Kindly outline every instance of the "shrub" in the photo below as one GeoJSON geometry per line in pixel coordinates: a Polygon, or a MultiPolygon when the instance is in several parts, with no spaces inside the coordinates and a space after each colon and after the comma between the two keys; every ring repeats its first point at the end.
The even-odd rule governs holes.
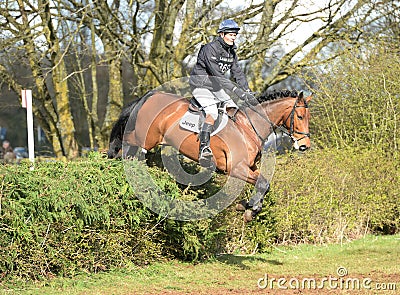
{"type": "MultiPolygon", "coordinates": [[[[152,261],[174,257],[185,260],[199,260],[225,250],[224,243],[227,230],[224,211],[216,218],[190,222],[176,221],[155,214],[143,206],[126,180],[122,161],[109,160],[93,155],[89,160],[70,162],[57,161],[36,163],[32,172],[28,163],[17,165],[0,165],[0,271],[3,279],[42,279],[56,275],[71,276],[80,271],[94,272],[119,267],[146,264],[152,261]]],[[[182,190],[165,171],[152,167],[151,173],[158,185],[170,195],[192,198],[196,196],[207,198],[204,188],[182,190]]],[[[216,184],[213,190],[218,189],[216,184]]]]}
{"type": "MultiPolygon", "coordinates": [[[[199,260],[221,253],[249,253],[269,251],[273,243],[316,243],[335,242],[357,238],[368,232],[392,233],[399,230],[400,220],[399,214],[400,194],[399,186],[400,170],[399,160],[380,152],[347,149],[343,150],[314,150],[302,156],[294,154],[281,156],[278,161],[271,191],[266,197],[262,213],[250,224],[243,224],[242,214],[235,212],[234,204],[213,218],[187,222],[171,220],[153,213],[143,206],[126,180],[122,162],[94,156],[87,160],[72,162],[59,161],[38,163],[32,172],[28,164],[0,166],[0,270],[3,280],[30,279],[42,279],[56,275],[71,276],[80,271],[94,272],[118,267],[145,264],[155,260],[174,258],[186,260],[199,260]]],[[[187,198],[208,198],[206,187],[188,188],[176,184],[163,169],[152,167],[151,172],[158,185],[167,191],[169,195],[187,198]]],[[[217,175],[209,193],[213,193],[223,181],[224,175],[217,175]]],[[[253,188],[249,184],[240,198],[249,197],[253,188]]]]}
{"type": "Polygon", "coordinates": [[[60,162],[38,163],[32,172],[27,163],[16,166],[7,165],[1,167],[1,205],[0,270],[3,274],[36,279],[54,274],[71,275],[80,270],[96,271],[126,264],[130,259],[142,263],[163,255],[163,249],[159,247],[156,238],[146,239],[149,235],[157,236],[158,229],[153,227],[154,217],[134,196],[123,176],[122,166],[116,161],[95,160],[90,162],[60,162]]]}
{"type": "Polygon", "coordinates": [[[400,149],[400,115],[398,107],[400,103],[400,84],[398,76],[400,71],[400,61],[398,47],[390,43],[369,44],[367,48],[350,51],[330,64],[316,69],[311,78],[307,78],[313,83],[312,90],[315,94],[312,104],[312,118],[310,122],[315,142],[318,146],[339,148],[348,147],[380,149],[390,153],[398,153],[400,149]]]}
{"type": "Polygon", "coordinates": [[[400,177],[400,161],[381,152],[366,150],[345,149],[341,150],[315,150],[302,156],[282,157],[274,179],[273,187],[278,198],[276,202],[276,208],[277,231],[280,243],[309,242],[313,243],[330,242],[340,242],[360,237],[369,232],[377,232],[392,233],[399,230],[400,190],[398,185],[400,177]]]}

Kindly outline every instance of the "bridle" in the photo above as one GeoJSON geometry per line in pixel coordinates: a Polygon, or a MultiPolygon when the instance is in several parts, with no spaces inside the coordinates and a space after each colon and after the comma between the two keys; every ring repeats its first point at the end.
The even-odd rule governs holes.
{"type": "MultiPolygon", "coordinates": [[[[296,99],[291,111],[281,125],[288,126],[287,122],[290,118],[290,126],[288,131],[287,128],[281,128],[282,133],[288,135],[295,144],[299,141],[305,138],[310,137],[310,132],[305,132],[294,130],[294,118],[295,112],[297,108],[309,108],[308,104],[305,98],[303,98],[304,105],[298,105],[298,99],[296,99]],[[299,134],[304,136],[299,139],[295,138],[293,134],[299,134]]],[[[249,108],[261,117],[264,121],[268,122],[272,129],[275,134],[276,130],[280,126],[271,121],[268,117],[261,113],[255,108],[253,104],[250,104],[247,99],[245,102],[249,108]]],[[[245,108],[244,112],[250,123],[254,131],[258,137],[263,143],[265,140],[258,132],[248,114],[245,108]]]]}
{"type": "Polygon", "coordinates": [[[292,140],[295,143],[305,138],[310,138],[311,134],[309,132],[305,132],[294,130],[294,122],[295,110],[298,108],[304,108],[308,109],[308,104],[305,98],[303,98],[304,105],[298,105],[298,100],[297,98],[290,113],[283,122],[283,125],[287,126],[287,122],[290,118],[290,128],[288,133],[286,130],[282,130],[282,132],[289,136],[292,140]],[[304,136],[300,138],[299,139],[294,137],[294,134],[299,134],[304,136]]]}

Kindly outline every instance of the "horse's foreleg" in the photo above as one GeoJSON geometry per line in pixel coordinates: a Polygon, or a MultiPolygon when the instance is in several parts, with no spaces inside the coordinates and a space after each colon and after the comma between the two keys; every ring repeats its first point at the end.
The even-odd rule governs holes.
{"type": "MultiPolygon", "coordinates": [[[[242,173],[231,175],[244,180],[255,185],[255,194],[251,197],[249,201],[245,200],[242,200],[237,204],[236,209],[240,211],[245,211],[244,216],[245,221],[248,222],[254,219],[257,214],[261,212],[263,203],[264,197],[269,191],[270,186],[269,185],[269,181],[260,174],[258,170],[253,171],[249,167],[246,175],[242,174],[242,173]]],[[[242,169],[241,171],[246,171],[242,169]]]]}
{"type": "Polygon", "coordinates": [[[261,175],[260,174],[255,185],[256,193],[252,196],[247,205],[247,206],[244,207],[251,210],[247,210],[244,214],[244,219],[248,222],[254,219],[256,215],[260,213],[261,212],[264,199],[264,197],[269,191],[270,186],[269,185],[269,181],[265,179],[262,175],[261,175]]]}

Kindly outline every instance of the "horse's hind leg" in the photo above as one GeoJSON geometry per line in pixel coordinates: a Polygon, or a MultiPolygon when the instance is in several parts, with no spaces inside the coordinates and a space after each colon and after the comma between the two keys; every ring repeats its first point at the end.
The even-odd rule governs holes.
{"type": "Polygon", "coordinates": [[[124,136],[124,140],[122,146],[122,158],[125,159],[130,159],[134,157],[139,158],[137,159],[141,160],[145,157],[142,153],[138,153],[139,148],[140,148],[136,141],[135,130],[131,131],[133,132],[125,133],[124,136]]]}
{"type": "Polygon", "coordinates": [[[107,153],[108,158],[112,159],[117,157],[122,147],[122,143],[121,139],[117,138],[116,138],[112,140],[109,145],[109,149],[107,153]]]}
{"type": "Polygon", "coordinates": [[[138,148],[138,146],[132,145],[126,141],[121,141],[118,137],[111,142],[110,143],[108,153],[107,151],[108,158],[112,159],[122,157],[122,159],[131,158],[132,158],[136,155],[138,148]],[[122,149],[122,155],[118,154],[122,149]]]}

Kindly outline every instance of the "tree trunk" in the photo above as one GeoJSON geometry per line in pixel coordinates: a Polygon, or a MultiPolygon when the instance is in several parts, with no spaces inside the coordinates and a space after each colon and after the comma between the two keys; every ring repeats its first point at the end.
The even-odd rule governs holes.
{"type": "MultiPolygon", "coordinates": [[[[20,9],[23,24],[18,27],[24,32],[23,36],[24,47],[29,63],[36,88],[36,92],[34,96],[35,100],[39,105],[33,104],[33,111],[35,116],[38,116],[39,121],[44,121],[48,124],[43,125],[42,127],[52,145],[56,157],[60,157],[64,155],[61,141],[57,126],[57,112],[55,108],[44,78],[45,76],[36,50],[35,43],[30,33],[30,29],[28,17],[26,13],[24,2],[22,0],[18,0],[18,4],[20,9]]],[[[16,22],[15,25],[19,25],[16,22]]]]}
{"type": "Polygon", "coordinates": [[[101,149],[108,147],[108,141],[110,133],[114,123],[118,120],[123,104],[122,77],[122,65],[120,57],[115,55],[115,51],[111,44],[107,41],[103,40],[107,59],[109,68],[109,86],[107,102],[106,112],[104,120],[101,131],[101,137],[98,142],[101,149]]]}
{"type": "MultiPolygon", "coordinates": [[[[157,0],[156,2],[154,22],[154,32],[149,55],[149,59],[147,64],[151,64],[146,72],[145,79],[149,87],[153,88],[163,83],[168,81],[174,77],[174,68],[176,65],[176,58],[174,58],[174,51],[181,50],[185,48],[174,48],[173,43],[173,33],[175,26],[175,22],[179,12],[185,2],[184,0],[170,0],[172,1],[157,0]],[[155,74],[155,69],[157,70],[157,74],[155,74]]],[[[185,55],[177,56],[177,57],[181,58],[185,55]]],[[[191,3],[189,3],[189,10],[191,7],[191,3]]]]}
{"type": "Polygon", "coordinates": [[[52,23],[49,1],[42,4],[44,9],[41,14],[43,24],[48,24],[43,28],[51,53],[52,79],[55,94],[56,106],[58,117],[57,125],[61,143],[62,153],[65,156],[70,159],[78,156],[78,146],[75,137],[75,129],[72,116],[69,99],[69,93],[67,79],[67,74],[63,57],[64,55],[60,47],[59,41],[52,23]]]}

